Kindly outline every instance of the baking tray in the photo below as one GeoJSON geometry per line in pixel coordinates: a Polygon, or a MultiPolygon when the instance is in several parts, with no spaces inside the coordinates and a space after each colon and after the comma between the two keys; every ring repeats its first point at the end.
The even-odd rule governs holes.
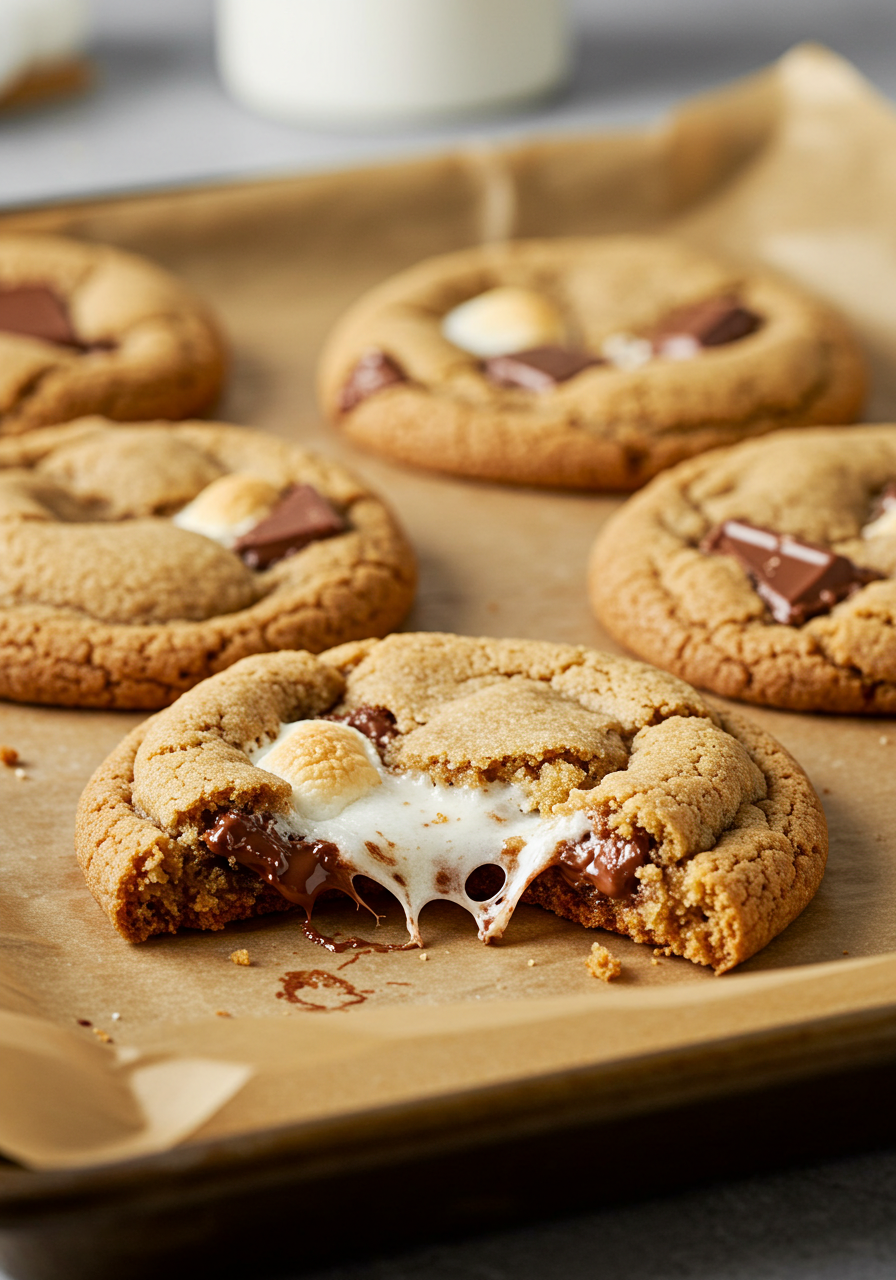
{"type": "MultiPolygon", "coordinates": [[[[620,987],[602,988],[566,958],[587,953],[590,936],[533,908],[521,908],[512,946],[485,950],[453,972],[438,956],[472,947],[468,920],[432,909],[432,963],[416,970],[414,996],[393,992],[331,1017],[273,1019],[269,978],[286,945],[282,920],[128,949],[103,932],[69,855],[74,802],[90,772],[140,716],[0,706],[0,738],[21,750],[30,779],[3,778],[4,834],[17,865],[6,889],[36,912],[47,944],[7,936],[0,1014],[7,1046],[45,1035],[50,1070],[31,1119],[90,1112],[96,1082],[121,1085],[103,1055],[180,1065],[187,1050],[218,1062],[251,1064],[253,1080],[183,1131],[76,1151],[0,1167],[0,1258],[15,1277],[136,1275],[213,1265],[221,1273],[277,1259],[296,1267],[295,1235],[281,1245],[272,1226],[299,1212],[321,1228],[299,1240],[303,1263],[345,1255],[345,1204],[352,1205],[352,1235],[362,1248],[399,1246],[418,1234],[489,1225],[593,1202],[587,1173],[598,1151],[610,1160],[614,1191],[601,1187],[601,1201],[667,1187],[671,1150],[682,1182],[892,1140],[893,1124],[867,1107],[868,1093],[896,1084],[896,838],[892,830],[892,773],[896,736],[885,723],[750,711],[803,762],[826,803],[833,841],[829,870],[818,897],[788,931],[740,970],[722,979],[622,940],[609,943],[626,965],[620,987]],[[193,960],[246,942],[261,961],[238,992],[233,965],[201,1009],[187,974],[193,960]],[[134,992],[115,1049],[76,1040],[75,1013],[94,1021],[124,985],[134,992]],[[218,1001],[238,1016],[215,1019],[218,1001]],[[400,1178],[401,1214],[391,1210],[400,1178]],[[694,1147],[695,1127],[712,1141],[694,1147]]],[[[783,268],[841,304],[856,324],[874,368],[873,416],[895,416],[896,251],[877,242],[870,221],[894,205],[884,165],[858,192],[845,176],[896,143],[894,116],[845,65],[821,51],[801,50],[764,76],[682,109],[664,128],[624,136],[571,138],[469,150],[371,169],[25,210],[0,220],[1,228],[62,232],[143,252],[182,275],[217,308],[234,343],[234,370],[219,417],[265,428],[343,459],[394,503],[419,553],[422,588],[407,628],[550,639],[616,649],[590,616],[583,591],[586,552],[618,498],[498,488],[407,472],[354,451],[321,423],[313,398],[313,368],[329,325],[363,288],[429,254],[511,236],[663,229],[783,268]]]]}

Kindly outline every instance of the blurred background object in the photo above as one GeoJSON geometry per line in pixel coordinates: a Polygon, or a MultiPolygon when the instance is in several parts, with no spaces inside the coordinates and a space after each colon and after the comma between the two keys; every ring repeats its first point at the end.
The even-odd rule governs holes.
{"type": "Polygon", "coordinates": [[[554,90],[567,75],[566,0],[376,0],[217,0],[217,40],[219,67],[224,84],[239,101],[260,112],[282,118],[348,121],[358,124],[458,113],[522,102],[554,90]]]}
{"type": "Polygon", "coordinates": [[[22,106],[85,88],[90,78],[89,63],[80,55],[88,34],[88,0],[0,0],[0,107],[22,106]]]}
{"type": "MultiPolygon", "coordinates": [[[[251,112],[228,96],[217,75],[214,34],[215,0],[92,0],[92,37],[88,49],[97,74],[93,92],[24,112],[0,114],[0,204],[7,207],[40,201],[182,183],[262,175],[359,163],[466,143],[531,134],[638,126],[670,109],[680,98],[714,87],[769,63],[801,40],[817,40],[846,57],[889,96],[896,98],[896,5],[887,0],[751,0],[749,5],[707,0],[567,0],[571,35],[571,65],[566,87],[548,99],[476,118],[381,122],[378,128],[287,123],[251,112]]],[[[336,0],[317,0],[320,9],[336,0]]]]}

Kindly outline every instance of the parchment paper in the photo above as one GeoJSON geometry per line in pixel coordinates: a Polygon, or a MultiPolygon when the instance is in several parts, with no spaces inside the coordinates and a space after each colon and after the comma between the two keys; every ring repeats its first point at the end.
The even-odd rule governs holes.
{"type": "MultiPolygon", "coordinates": [[[[598,934],[624,964],[623,978],[609,989],[588,975],[583,962],[595,936],[534,907],[519,909],[502,943],[485,948],[462,909],[437,903],[422,913],[427,953],[330,955],[303,937],[298,915],[129,945],[118,939],[84,886],[72,852],[73,813],[85,779],[140,716],[0,706],[0,741],[18,749],[27,778],[1,768],[3,943],[0,963],[0,1150],[34,1168],[78,1167],[162,1150],[179,1141],[220,1136],[556,1070],[893,1004],[896,994],[896,836],[893,819],[896,725],[751,710],[801,761],[824,799],[831,827],[831,861],[820,893],[799,920],[756,958],[721,980],[683,960],[656,959],[646,947],[598,934]],[[252,965],[235,966],[228,956],[246,946],[252,965]],[[291,1003],[284,974],[301,977],[291,1003]]],[[[875,366],[870,418],[896,416],[896,115],[846,64],[821,49],[800,47],[767,73],[684,107],[657,130],[618,137],[575,137],[492,151],[483,148],[371,170],[41,210],[6,218],[1,225],[59,231],[143,251],[182,274],[218,308],[236,353],[230,388],[218,416],[256,425],[343,458],[391,500],[407,526],[422,563],[421,594],[406,627],[569,641],[614,648],[590,616],[583,589],[586,551],[618,499],[506,489],[407,472],[355,452],[321,423],[313,400],[313,369],[323,338],[338,314],[364,287],[425,255],[504,236],[663,228],[740,258],[771,263],[839,304],[855,323],[875,366]]],[[[342,903],[321,905],[314,921],[322,932],[374,936],[372,922],[342,903]]],[[[404,923],[396,906],[378,930],[378,940],[401,941],[404,923]]]]}

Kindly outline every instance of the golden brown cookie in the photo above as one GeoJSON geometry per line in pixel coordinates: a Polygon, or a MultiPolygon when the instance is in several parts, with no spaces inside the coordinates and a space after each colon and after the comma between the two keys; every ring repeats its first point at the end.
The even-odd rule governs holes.
{"type": "Polygon", "coordinates": [[[661,476],[623,506],[605,526],[591,553],[588,586],[594,609],[607,630],[637,654],[701,686],[737,699],[792,709],[893,715],[896,703],[896,426],[881,425],[785,432],[696,458],[661,476]]]}
{"type": "Polygon", "coordinates": [[[221,335],[203,305],[173,276],[143,258],[109,247],[49,236],[6,234],[0,236],[0,435],[19,434],[35,427],[67,421],[89,413],[102,413],[114,420],[177,419],[206,411],[216,402],[227,360],[221,335]]]}
{"type": "Polygon", "coordinates": [[[348,639],[384,634],[400,622],[414,597],[415,569],[413,553],[390,510],[342,467],[261,432],[221,424],[159,423],[119,426],[98,417],[0,442],[0,697],[75,706],[155,708],[169,704],[184,690],[249,654],[293,647],[318,651],[348,639]]]}
{"type": "Polygon", "coordinates": [[[422,943],[417,916],[427,901],[456,901],[474,916],[481,940],[500,936],[519,900],[538,904],[589,927],[601,926],[725,972],[760,949],[804,909],[820,884],[827,853],[826,825],[818,798],[800,768],[771,737],[741,717],[717,712],[685,683],[638,663],[582,648],[540,642],[479,639],[432,633],[400,635],[343,645],[318,657],[296,652],[256,656],[205,682],[132,732],[94,774],[80,801],[76,840],[79,859],[92,892],[122,936],[133,942],[186,926],[218,930],[229,921],[299,906],[309,915],[319,894],[338,890],[362,901],[361,875],[394,894],[404,907],[412,942],[422,943]]]}
{"type": "Polygon", "coordinates": [[[320,369],[320,395],[325,411],[355,442],[399,461],[466,476],[517,483],[631,491],[664,468],[711,448],[782,427],[851,420],[861,411],[865,381],[862,357],[844,323],[826,306],[770,273],[733,266],[665,237],[615,236],[589,239],[527,241],[485,246],[427,260],[380,285],[359,300],[340,321],[326,346],[320,369]]]}

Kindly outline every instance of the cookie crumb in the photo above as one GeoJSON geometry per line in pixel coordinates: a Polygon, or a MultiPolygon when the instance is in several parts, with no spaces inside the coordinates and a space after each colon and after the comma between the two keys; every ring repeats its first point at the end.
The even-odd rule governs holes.
{"type": "Polygon", "coordinates": [[[622,974],[622,963],[614,957],[610,951],[600,943],[593,943],[590,954],[585,961],[586,966],[591,974],[605,982],[611,982],[622,974]]]}
{"type": "Polygon", "coordinates": [[[880,745],[884,746],[888,745],[889,741],[889,736],[885,734],[880,736],[879,741],[880,745]]]}
{"type": "Polygon", "coordinates": [[[842,954],[845,956],[847,956],[850,954],[848,950],[843,950],[842,954]]]}
{"type": "Polygon", "coordinates": [[[233,1015],[227,1011],[221,1010],[215,1010],[215,1016],[226,1018],[231,1018],[233,1015]]]}
{"type": "Polygon", "coordinates": [[[28,776],[24,768],[20,767],[16,767],[14,770],[14,776],[19,780],[26,780],[28,776]]]}
{"type": "Polygon", "coordinates": [[[527,960],[527,967],[533,967],[536,965],[536,961],[531,958],[527,960]]]}
{"type": "Polygon", "coordinates": [[[428,957],[427,953],[423,950],[418,957],[420,961],[427,961],[428,957]]]}
{"type": "Polygon", "coordinates": [[[229,957],[233,964],[240,966],[248,966],[251,964],[248,949],[242,948],[233,951],[229,957]]]}
{"type": "Polygon", "coordinates": [[[0,746],[0,761],[4,765],[11,768],[17,764],[19,760],[19,755],[16,749],[8,745],[4,744],[0,746]]]}
{"type": "Polygon", "coordinates": [[[660,961],[657,957],[652,957],[650,962],[652,966],[660,966],[660,961]]]}
{"type": "Polygon", "coordinates": [[[112,1021],[116,1021],[120,1020],[121,1016],[120,1012],[113,1012],[111,1015],[112,1021]]]}
{"type": "Polygon", "coordinates": [[[97,1038],[97,1039],[103,1043],[113,1043],[112,1038],[106,1031],[99,1028],[93,1028],[93,1033],[97,1038]]]}
{"type": "Polygon", "coordinates": [[[653,957],[662,957],[665,953],[662,948],[656,947],[653,951],[653,957]]]}

